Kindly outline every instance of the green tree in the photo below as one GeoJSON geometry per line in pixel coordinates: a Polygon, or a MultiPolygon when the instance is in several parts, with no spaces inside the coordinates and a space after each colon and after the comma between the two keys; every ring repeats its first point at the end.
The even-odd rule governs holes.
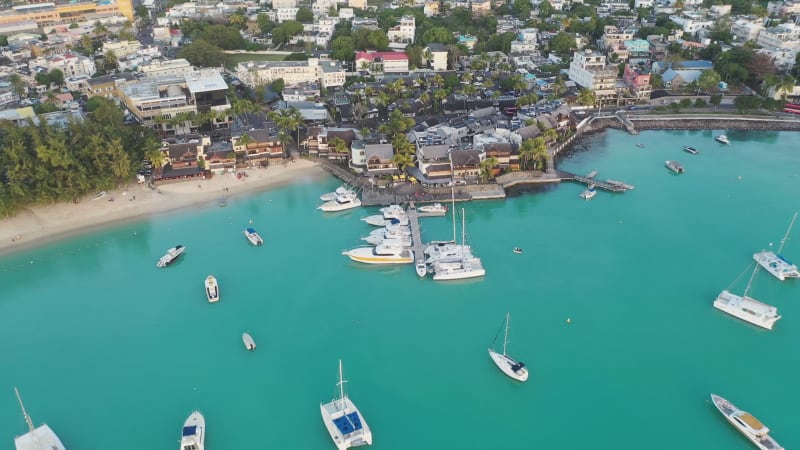
{"type": "Polygon", "coordinates": [[[486,183],[489,179],[493,178],[493,169],[497,166],[499,162],[496,157],[489,157],[481,161],[479,168],[481,182],[486,183]]]}
{"type": "Polygon", "coordinates": [[[422,36],[421,40],[423,44],[435,43],[448,44],[454,42],[453,34],[450,30],[444,27],[433,27],[424,32],[422,36]]]}
{"type": "Polygon", "coordinates": [[[259,13],[256,18],[257,25],[262,34],[270,33],[275,27],[275,23],[270,20],[268,15],[264,13],[259,13]]]}
{"type": "Polygon", "coordinates": [[[225,55],[220,48],[202,39],[194,41],[190,44],[182,48],[178,54],[179,57],[187,60],[193,65],[200,67],[217,67],[224,59],[225,55]]]}
{"type": "Polygon", "coordinates": [[[344,61],[352,61],[354,58],[354,40],[349,36],[342,36],[335,39],[331,42],[331,55],[333,59],[344,61]]]}
{"type": "Polygon", "coordinates": [[[753,96],[739,96],[733,101],[738,113],[746,113],[751,111],[758,110],[762,106],[762,101],[759,97],[753,96]]]}
{"type": "Polygon", "coordinates": [[[539,17],[542,18],[547,18],[551,16],[555,11],[555,10],[551,4],[551,3],[546,0],[543,0],[539,5],[539,17]]]}
{"type": "Polygon", "coordinates": [[[709,99],[709,104],[713,105],[716,109],[721,104],[722,96],[720,95],[711,95],[709,99]]]}
{"type": "Polygon", "coordinates": [[[283,78],[279,78],[275,80],[270,84],[270,87],[273,92],[280,93],[282,92],[285,86],[285,82],[284,82],[283,78]]]}
{"type": "Polygon", "coordinates": [[[302,23],[310,23],[314,21],[314,14],[309,8],[304,6],[300,6],[296,15],[296,21],[302,23]]]}
{"type": "Polygon", "coordinates": [[[9,78],[10,83],[13,91],[15,95],[21,99],[27,95],[27,85],[23,79],[17,74],[11,74],[9,78]]]}
{"type": "Polygon", "coordinates": [[[116,55],[113,50],[107,50],[104,55],[104,66],[107,70],[112,69],[117,67],[118,63],[118,59],[116,55]]]}
{"type": "Polygon", "coordinates": [[[579,92],[577,100],[579,104],[592,107],[596,104],[596,96],[594,92],[588,89],[581,89],[581,91],[579,92]]]}
{"type": "Polygon", "coordinates": [[[560,32],[549,42],[549,49],[558,55],[564,57],[570,56],[577,47],[574,35],[564,32],[560,32]]]}
{"type": "Polygon", "coordinates": [[[697,85],[699,89],[705,92],[710,92],[716,89],[721,80],[720,75],[716,71],[712,70],[704,70],[700,76],[697,81],[697,85]]]}

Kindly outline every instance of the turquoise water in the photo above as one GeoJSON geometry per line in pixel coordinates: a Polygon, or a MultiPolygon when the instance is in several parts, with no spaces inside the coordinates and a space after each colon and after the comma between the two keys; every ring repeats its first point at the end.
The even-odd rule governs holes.
{"type": "MultiPolygon", "coordinates": [[[[7,448],[26,429],[12,390],[18,386],[35,423],[48,422],[70,449],[176,449],[183,421],[194,408],[202,411],[208,421],[207,449],[275,448],[334,449],[317,406],[335,395],[338,358],[343,358],[348,390],[374,432],[374,449],[522,448],[600,449],[753,448],[709,404],[709,393],[718,393],[762,420],[785,448],[799,447],[796,376],[800,366],[796,344],[800,339],[800,279],[780,283],[762,271],[751,295],[778,307],[783,317],[770,333],[713,310],[712,300],[724,287],[742,293],[752,253],[780,239],[796,209],[800,170],[796,133],[729,133],[730,147],[713,142],[713,132],[643,132],[637,136],[611,131],[593,138],[559,166],[566,170],[626,181],[637,188],[624,194],[599,193],[591,202],[577,198],[584,187],[566,182],[538,194],[464,204],[468,238],[488,270],[485,279],[442,284],[417,278],[412,265],[393,268],[359,266],[339,253],[358,244],[372,228],[358,219],[376,211],[363,209],[328,215],[315,210],[319,195],[338,186],[337,180],[309,181],[229,202],[111,229],[0,259],[0,356],[0,447],[7,448]],[[511,312],[510,353],[529,365],[529,382],[519,384],[501,374],[486,353],[507,312],[511,312]],[[165,250],[180,242],[188,247],[183,259],[164,270],[154,266],[165,250]],[[213,272],[221,284],[221,303],[207,304],[202,281],[213,272]],[[250,221],[266,240],[264,247],[252,248],[241,233],[250,221]],[[681,161],[687,172],[676,177],[663,166],[666,159],[681,161]],[[240,338],[248,330],[259,344],[256,352],[246,352],[240,338]],[[697,156],[681,151],[683,144],[700,149],[697,156]]],[[[450,218],[426,218],[421,226],[426,240],[452,238],[450,218]]],[[[800,246],[796,237],[783,252],[800,261],[800,246]]]]}

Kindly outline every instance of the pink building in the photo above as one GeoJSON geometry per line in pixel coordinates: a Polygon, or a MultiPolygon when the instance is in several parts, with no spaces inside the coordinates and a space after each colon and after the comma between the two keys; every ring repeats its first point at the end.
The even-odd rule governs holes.
{"type": "Polygon", "coordinates": [[[652,90],[650,82],[651,76],[649,72],[629,64],[625,66],[623,77],[624,83],[629,87],[631,94],[637,101],[649,101],[652,90]]]}
{"type": "Polygon", "coordinates": [[[409,69],[409,63],[407,55],[403,52],[362,52],[358,51],[355,56],[355,69],[358,71],[365,71],[369,73],[408,73],[409,69]]]}

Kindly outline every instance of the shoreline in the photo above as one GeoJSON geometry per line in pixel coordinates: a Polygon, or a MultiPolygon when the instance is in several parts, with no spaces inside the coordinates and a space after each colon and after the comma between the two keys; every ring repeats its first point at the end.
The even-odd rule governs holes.
{"type": "Polygon", "coordinates": [[[290,184],[304,178],[321,178],[329,174],[316,162],[304,159],[297,159],[293,162],[271,165],[264,169],[243,170],[248,175],[239,179],[232,173],[217,175],[205,180],[196,180],[160,185],[155,190],[137,183],[111,191],[97,200],[90,196],[77,203],[61,203],[50,205],[39,205],[26,208],[11,218],[0,220],[0,256],[4,256],[118,225],[130,223],[192,207],[207,205],[222,198],[228,200],[248,194],[264,192],[290,184]]]}

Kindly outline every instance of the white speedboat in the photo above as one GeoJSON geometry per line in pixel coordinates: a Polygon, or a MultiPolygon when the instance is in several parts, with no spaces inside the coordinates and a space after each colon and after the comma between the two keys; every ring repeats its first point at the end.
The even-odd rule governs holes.
{"type": "Polygon", "coordinates": [[[776,252],[764,250],[753,255],[754,260],[776,278],[783,281],[787,278],[800,278],[800,272],[797,266],[784,257],[781,253],[790,233],[798,214],[795,213],[786,233],[780,242],[780,246],[776,252]]]}
{"type": "Polygon", "coordinates": [[[719,135],[715,137],[715,140],[721,143],[726,144],[730,144],[730,143],[726,135],[719,135]]]}
{"type": "Polygon", "coordinates": [[[326,193],[320,196],[320,200],[325,202],[335,200],[337,195],[344,195],[352,193],[355,193],[355,191],[346,185],[342,185],[332,192],[326,193]]]}
{"type": "Polygon", "coordinates": [[[524,363],[515,360],[507,354],[508,334],[510,319],[510,314],[507,313],[503,346],[503,350],[502,354],[493,350],[494,344],[499,336],[500,332],[496,335],[491,347],[488,351],[490,356],[493,361],[502,372],[513,379],[525,382],[528,378],[528,371],[524,363]]]}
{"type": "Polygon", "coordinates": [[[180,445],[180,450],[204,450],[205,430],[206,427],[203,415],[198,411],[193,411],[183,425],[180,445]]]}
{"type": "Polygon", "coordinates": [[[758,266],[756,266],[753,271],[742,296],[730,292],[726,289],[721,292],[713,303],[713,307],[733,316],[750,323],[766,329],[771,330],[775,324],[781,317],[777,312],[777,308],[773,306],[763,303],[748,296],[749,292],[758,270],[758,266]]]}
{"type": "Polygon", "coordinates": [[[382,234],[371,234],[361,239],[372,245],[378,245],[388,240],[392,239],[400,241],[404,247],[410,247],[414,244],[410,236],[396,236],[392,235],[390,236],[387,232],[382,234]]]}
{"type": "Polygon", "coordinates": [[[251,227],[244,230],[243,233],[246,237],[250,243],[256,246],[260,246],[263,245],[263,239],[257,232],[254,228],[251,227]]]}
{"type": "Polygon", "coordinates": [[[205,280],[205,289],[208,301],[212,303],[220,301],[219,287],[217,283],[217,279],[213,275],[209,275],[205,280]]]}
{"type": "Polygon", "coordinates": [[[715,394],[711,394],[711,398],[714,405],[725,418],[746,437],[761,450],[785,450],[769,435],[770,429],[749,413],[739,409],[727,400],[715,394]]]}
{"type": "Polygon", "coordinates": [[[160,268],[166,267],[174,262],[184,253],[185,249],[184,245],[178,245],[169,249],[168,249],[165,255],[161,257],[157,263],[157,267],[160,268]]]}
{"type": "Polygon", "coordinates": [[[405,215],[389,218],[385,218],[382,214],[368,216],[361,219],[367,223],[374,226],[384,227],[392,224],[404,226],[409,226],[409,218],[405,215]]]}
{"type": "Polygon", "coordinates": [[[360,247],[345,251],[342,253],[354,261],[367,264],[410,264],[414,262],[414,256],[413,251],[401,245],[392,245],[384,242],[374,247],[360,247]]]}
{"type": "Polygon", "coordinates": [[[379,209],[384,218],[388,219],[397,218],[402,218],[406,217],[406,212],[404,208],[399,205],[393,204],[386,207],[383,207],[379,209]]]}
{"type": "Polygon", "coordinates": [[[359,207],[361,206],[361,201],[355,192],[335,196],[335,199],[324,203],[317,208],[325,212],[337,212],[359,207]]]}
{"type": "Polygon", "coordinates": [[[674,161],[667,160],[665,163],[666,167],[668,168],[672,171],[677,174],[683,173],[684,172],[684,168],[678,162],[674,161]]]}
{"type": "Polygon", "coordinates": [[[428,215],[439,215],[444,216],[448,210],[447,206],[437,202],[437,203],[426,205],[420,206],[416,208],[418,212],[428,215]]]}
{"type": "Polygon", "coordinates": [[[586,200],[589,200],[593,198],[596,194],[596,189],[595,185],[591,184],[580,195],[580,197],[586,200]]]}
{"type": "Polygon", "coordinates": [[[419,277],[425,277],[427,274],[427,266],[424,259],[417,259],[415,265],[416,272],[419,277]]]}
{"type": "Polygon", "coordinates": [[[410,236],[412,231],[408,225],[403,225],[398,222],[393,222],[385,225],[385,229],[389,232],[396,233],[403,235],[410,236]]]}
{"type": "Polygon", "coordinates": [[[252,336],[247,332],[243,333],[242,338],[244,345],[247,350],[252,351],[256,349],[256,344],[252,336]]]}
{"type": "Polygon", "coordinates": [[[683,149],[685,151],[688,153],[696,155],[700,152],[696,149],[692,147],[688,146],[684,146],[683,149]]]}
{"type": "Polygon", "coordinates": [[[334,398],[331,402],[320,405],[322,419],[338,450],[345,450],[354,447],[372,444],[372,433],[364,418],[356,406],[345,393],[341,359],[339,365],[339,381],[337,385],[339,392],[338,398],[334,398]]]}
{"type": "Polygon", "coordinates": [[[14,441],[16,450],[67,450],[59,438],[47,424],[43,424],[38,427],[34,427],[31,417],[27,413],[16,386],[14,389],[23,414],[24,419],[28,427],[29,431],[22,435],[15,437],[14,441]]]}

